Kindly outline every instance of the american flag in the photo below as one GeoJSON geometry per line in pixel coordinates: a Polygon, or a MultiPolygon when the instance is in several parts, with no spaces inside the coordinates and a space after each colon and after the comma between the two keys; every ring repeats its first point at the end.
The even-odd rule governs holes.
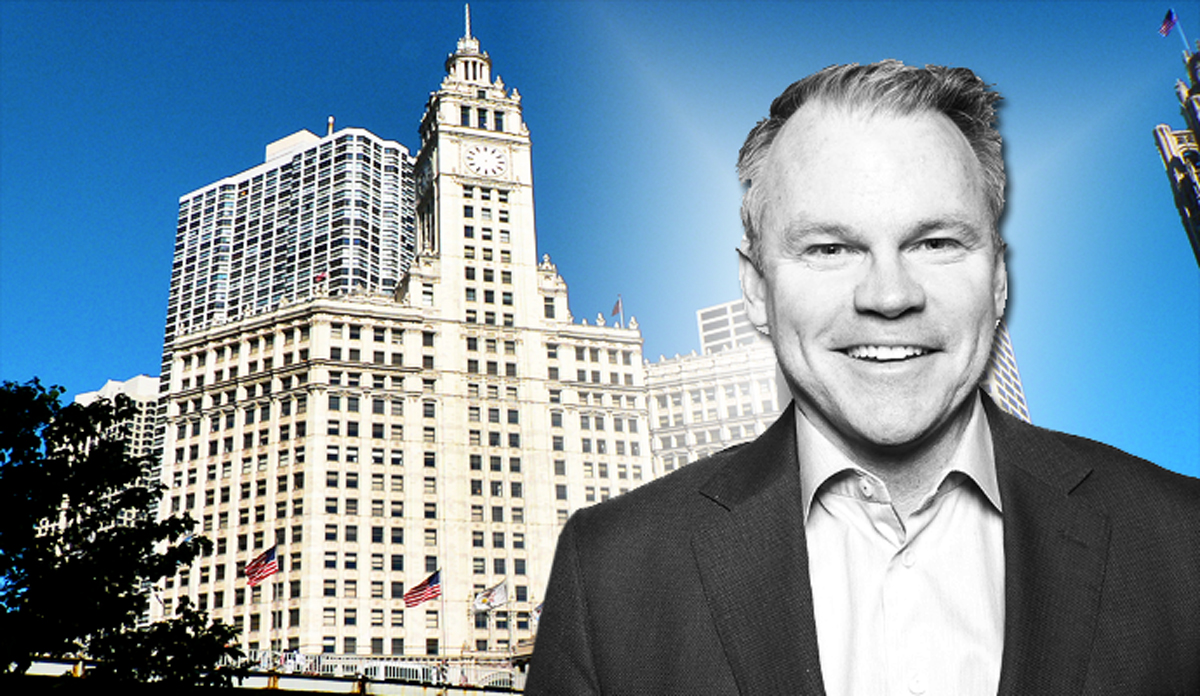
{"type": "Polygon", "coordinates": [[[406,608],[416,606],[426,601],[440,597],[442,591],[440,579],[440,569],[431,575],[422,582],[408,591],[403,596],[406,608]]]}
{"type": "Polygon", "coordinates": [[[1169,9],[1158,31],[1159,34],[1164,38],[1168,36],[1177,23],[1178,21],[1177,15],[1173,9],[1169,9]]]}
{"type": "Polygon", "coordinates": [[[256,586],[270,576],[279,572],[279,566],[276,553],[277,547],[273,546],[245,565],[245,574],[251,587],[256,586]]]}

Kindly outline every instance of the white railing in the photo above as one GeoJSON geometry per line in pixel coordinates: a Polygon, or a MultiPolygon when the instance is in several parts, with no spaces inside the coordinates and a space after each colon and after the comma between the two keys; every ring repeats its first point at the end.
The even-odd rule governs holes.
{"type": "Polygon", "coordinates": [[[361,679],[372,681],[397,681],[418,684],[498,688],[520,691],[524,688],[525,673],[517,669],[506,659],[447,658],[406,656],[369,656],[326,654],[307,654],[291,651],[250,650],[242,660],[235,662],[226,660],[225,664],[235,664],[253,673],[267,673],[361,679]]]}

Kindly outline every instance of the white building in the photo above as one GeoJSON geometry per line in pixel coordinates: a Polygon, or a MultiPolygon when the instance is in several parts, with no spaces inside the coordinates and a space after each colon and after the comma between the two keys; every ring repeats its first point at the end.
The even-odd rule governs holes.
{"type": "Polygon", "coordinates": [[[100,399],[114,400],[119,394],[130,398],[135,408],[132,418],[118,427],[125,428],[126,453],[132,457],[140,457],[152,454],[157,425],[159,379],[143,375],[138,375],[123,382],[109,379],[100,390],[76,394],[75,402],[86,406],[100,399]]]}
{"type": "Polygon", "coordinates": [[[759,343],[770,343],[759,334],[750,321],[746,313],[743,300],[740,299],[698,310],[696,314],[701,346],[701,354],[708,354],[759,343]]]}
{"type": "Polygon", "coordinates": [[[346,129],[321,138],[302,132],[268,148],[268,163],[184,197],[180,229],[183,264],[176,267],[165,344],[164,513],[190,512],[216,549],[166,583],[164,610],[186,596],[227,622],[242,626],[244,647],[349,654],[503,654],[531,635],[532,611],[541,602],[559,530],[573,510],[653,479],[640,335],[633,320],[628,327],[573,323],[565,283],[548,257],[537,254],[529,138],[518,93],[491,74],[491,61],[467,28],[421,121],[422,146],[409,173],[406,149],[361,129],[346,129]],[[241,575],[245,563],[274,545],[281,571],[253,589],[241,575]],[[442,597],[407,609],[402,594],[440,570],[442,597]],[[509,603],[485,615],[471,612],[475,593],[507,582],[509,603]],[[406,190],[414,191],[414,259],[407,265],[406,190]],[[278,244],[281,185],[289,181],[287,233],[288,244],[278,244]],[[266,209],[273,195],[276,212],[269,262],[265,261],[266,209]],[[258,209],[256,263],[250,225],[258,209]],[[217,252],[230,276],[218,279],[217,252]]]}
{"type": "Polygon", "coordinates": [[[771,343],[754,329],[746,315],[743,302],[739,300],[697,310],[697,322],[703,353],[680,356],[646,364],[652,442],[655,468],[667,472],[733,445],[754,439],[773,423],[790,399],[785,388],[781,396],[777,372],[777,363],[771,343]]]}

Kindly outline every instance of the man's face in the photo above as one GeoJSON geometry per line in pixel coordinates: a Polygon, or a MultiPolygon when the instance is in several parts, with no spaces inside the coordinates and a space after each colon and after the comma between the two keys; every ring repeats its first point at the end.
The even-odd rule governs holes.
{"type": "Polygon", "coordinates": [[[757,266],[743,257],[741,268],[743,289],[752,322],[767,326],[797,406],[833,441],[855,450],[886,452],[921,442],[947,423],[974,390],[985,368],[996,322],[1002,314],[1006,295],[1006,270],[994,244],[980,165],[964,136],[943,114],[871,115],[808,103],[788,120],[769,151],[763,174],[764,201],[757,266]]]}

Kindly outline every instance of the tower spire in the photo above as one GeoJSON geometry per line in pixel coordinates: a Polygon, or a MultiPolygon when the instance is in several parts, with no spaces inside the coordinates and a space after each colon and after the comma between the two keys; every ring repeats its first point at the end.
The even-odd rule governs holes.
{"type": "Polygon", "coordinates": [[[471,24],[470,7],[469,3],[465,3],[465,33],[464,38],[471,38],[471,24]]]}

